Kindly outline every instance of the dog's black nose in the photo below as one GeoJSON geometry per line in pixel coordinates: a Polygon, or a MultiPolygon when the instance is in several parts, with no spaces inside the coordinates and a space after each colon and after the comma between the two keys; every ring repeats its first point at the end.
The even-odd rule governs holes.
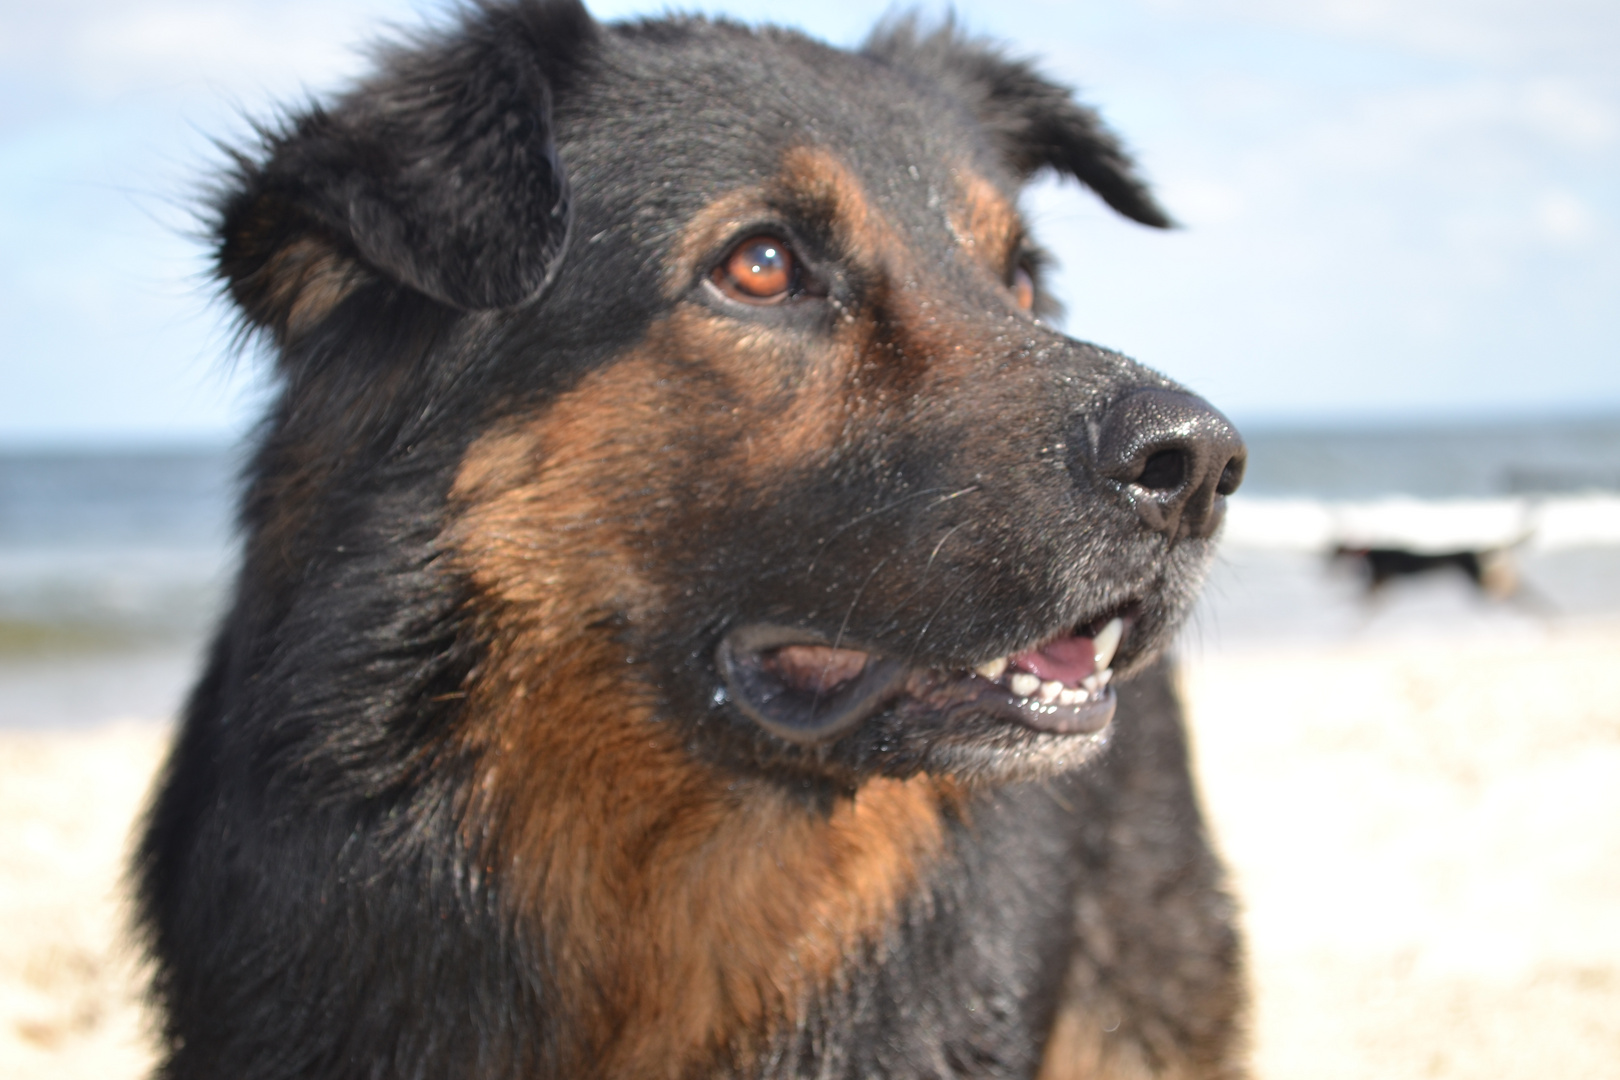
{"type": "Polygon", "coordinates": [[[1240,484],[1246,463],[1246,449],[1235,427],[1221,414],[1199,398],[1181,391],[1153,388],[1133,392],[1115,404],[1103,421],[1096,464],[1101,475],[1118,482],[1142,519],[1149,527],[1173,538],[1212,536],[1224,514],[1224,498],[1240,484]]]}

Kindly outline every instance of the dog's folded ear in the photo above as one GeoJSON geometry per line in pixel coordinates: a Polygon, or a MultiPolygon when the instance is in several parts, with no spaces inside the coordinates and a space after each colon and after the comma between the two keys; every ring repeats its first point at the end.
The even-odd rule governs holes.
{"type": "Polygon", "coordinates": [[[384,50],[378,75],[330,110],[314,108],[292,118],[281,131],[265,132],[259,152],[239,155],[218,207],[218,272],[249,320],[284,339],[297,336],[324,317],[360,283],[379,276],[463,311],[516,306],[540,296],[561,259],[568,232],[570,194],[552,136],[551,103],[588,54],[597,28],[578,0],[529,0],[519,4],[481,5],[434,50],[384,50]]]}
{"type": "Polygon", "coordinates": [[[1029,63],[1011,59],[993,42],[963,36],[951,20],[924,35],[912,14],[878,27],[863,48],[867,54],[935,79],[959,96],[974,111],[1014,173],[1023,181],[1046,168],[1071,176],[1093,189],[1111,208],[1136,221],[1163,229],[1174,223],[1156,201],[1117,138],[1094,111],[1076,102],[1070,90],[1040,75],[1029,63]]]}

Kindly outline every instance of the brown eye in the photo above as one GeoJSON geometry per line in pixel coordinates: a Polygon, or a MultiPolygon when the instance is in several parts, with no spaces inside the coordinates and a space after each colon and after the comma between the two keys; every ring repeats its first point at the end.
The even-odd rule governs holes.
{"type": "Polygon", "coordinates": [[[1035,296],[1035,287],[1033,277],[1029,270],[1022,266],[1016,266],[1012,274],[1010,284],[1017,306],[1024,311],[1030,311],[1034,308],[1035,296]]]}
{"type": "Polygon", "coordinates": [[[787,298],[794,283],[795,273],[795,258],[784,243],[777,236],[759,235],[740,242],[713,273],[713,283],[731,298],[754,304],[775,304],[787,298]]]}

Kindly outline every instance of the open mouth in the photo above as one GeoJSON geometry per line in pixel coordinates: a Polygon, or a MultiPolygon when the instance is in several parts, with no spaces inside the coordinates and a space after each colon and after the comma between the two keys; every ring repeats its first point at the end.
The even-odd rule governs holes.
{"type": "Polygon", "coordinates": [[[913,666],[875,650],[830,644],[802,630],[754,623],[731,631],[721,642],[716,657],[730,700],[753,720],[780,737],[802,744],[824,743],[840,736],[885,708],[946,719],[956,715],[986,716],[1052,735],[1093,735],[1107,727],[1117,704],[1111,685],[1113,660],[1128,637],[1133,619],[1122,609],[1030,648],[962,669],[913,666]]]}

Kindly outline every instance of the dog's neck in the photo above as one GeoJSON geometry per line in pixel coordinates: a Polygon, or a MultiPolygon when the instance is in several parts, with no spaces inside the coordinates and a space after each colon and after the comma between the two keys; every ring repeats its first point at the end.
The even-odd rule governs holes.
{"type": "Polygon", "coordinates": [[[596,1064],[604,1075],[679,1076],[721,1055],[737,1060],[764,1046],[819,990],[837,981],[839,965],[881,938],[948,842],[949,824],[960,805],[954,784],[924,776],[905,781],[874,779],[823,811],[764,779],[738,777],[692,757],[676,725],[658,722],[655,693],[631,676],[589,584],[569,578],[566,567],[590,566],[598,582],[613,569],[551,549],[594,541],[571,522],[566,479],[522,434],[507,434],[474,449],[457,490],[464,510],[450,540],[482,600],[489,651],[471,675],[457,737],[476,765],[465,814],[467,844],[525,939],[541,943],[551,1008],[571,1013],[546,1020],[577,1043],[562,1052],[596,1064]]]}

